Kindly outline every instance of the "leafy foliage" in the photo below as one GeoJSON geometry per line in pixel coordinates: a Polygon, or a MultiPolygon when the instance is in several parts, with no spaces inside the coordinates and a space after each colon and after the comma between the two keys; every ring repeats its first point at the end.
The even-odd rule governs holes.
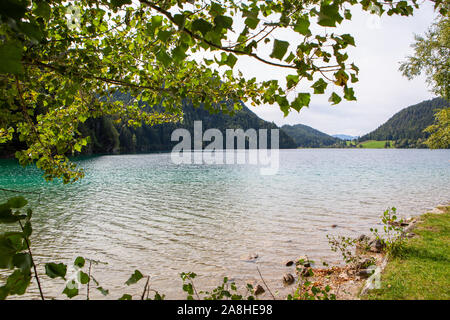
{"type": "Polygon", "coordinates": [[[126,281],[126,284],[129,285],[137,283],[139,280],[143,278],[143,277],[142,273],[138,270],[135,270],[135,271],[131,277],[126,281]]]}
{"type": "MultiPolygon", "coordinates": [[[[436,7],[440,7],[440,14],[427,32],[424,37],[416,35],[415,42],[412,46],[414,50],[414,56],[408,56],[406,61],[401,64],[400,69],[403,73],[403,75],[411,79],[419,75],[423,72],[426,74],[428,83],[432,88],[433,92],[449,101],[450,99],[450,19],[448,15],[448,7],[449,3],[448,0],[441,3],[436,3],[436,7]]],[[[436,112],[435,117],[435,123],[426,128],[423,132],[432,133],[424,143],[430,148],[434,149],[439,148],[449,148],[450,144],[450,123],[449,108],[447,103],[447,108],[436,112]]]]}
{"type": "MultiPolygon", "coordinates": [[[[246,79],[236,68],[241,57],[248,57],[254,61],[291,71],[290,89],[296,88],[301,83],[322,81],[341,89],[345,100],[355,100],[348,78],[356,79],[358,68],[348,60],[345,50],[355,44],[351,35],[341,35],[324,28],[335,27],[346,19],[351,19],[350,7],[359,4],[364,11],[409,16],[417,6],[417,0],[399,2],[371,0],[243,1],[227,0],[221,5],[213,1],[182,0],[152,1],[83,0],[75,2],[54,0],[8,0],[1,4],[0,15],[0,142],[11,140],[15,134],[24,147],[15,154],[23,166],[34,162],[44,172],[46,179],[60,178],[65,182],[75,181],[83,176],[83,171],[70,161],[67,156],[82,149],[90,142],[77,128],[89,118],[112,116],[132,126],[138,126],[142,122],[151,125],[180,120],[182,100],[187,98],[194,105],[204,104],[205,110],[229,112],[223,101],[235,101],[233,109],[240,109],[239,101],[276,105],[287,115],[292,110],[298,111],[310,103],[310,92],[299,92],[294,98],[288,97],[290,91],[276,80],[258,82],[254,79],[246,79]],[[111,93],[118,89],[129,92],[135,98],[127,104],[111,100],[111,93]],[[298,36],[295,42],[280,38],[272,41],[271,36],[284,29],[293,32],[298,36]],[[148,102],[152,106],[161,105],[161,110],[143,111],[140,101],[148,102]],[[263,56],[264,47],[269,48],[270,56],[263,56]],[[315,35],[310,31],[318,28],[320,32],[315,35]],[[243,19],[243,27],[238,26],[243,19]]],[[[321,82],[313,88],[316,93],[321,93],[325,85],[321,82]]],[[[330,98],[333,103],[338,103],[341,97],[335,92],[330,98]]]]}
{"type": "Polygon", "coordinates": [[[446,149],[450,148],[450,107],[441,109],[441,110],[435,113],[435,122],[424,130],[431,134],[425,142],[428,146],[428,147],[432,149],[436,149],[440,148],[442,149],[446,149]]]}
{"type": "Polygon", "coordinates": [[[32,216],[32,210],[28,209],[25,214],[21,214],[20,209],[26,206],[27,202],[23,197],[20,196],[9,199],[6,203],[0,204],[0,223],[18,223],[20,227],[20,231],[13,231],[5,232],[0,234],[0,269],[12,270],[12,273],[8,276],[4,285],[0,287],[0,300],[6,299],[8,295],[23,295],[30,284],[32,277],[32,270],[34,264],[29,246],[29,238],[32,232],[30,221],[32,216]],[[17,209],[14,213],[12,209],[17,209]]]}
{"type": "Polygon", "coordinates": [[[415,35],[415,43],[411,45],[414,50],[414,55],[407,57],[407,60],[400,65],[400,69],[404,75],[410,79],[420,75],[423,71],[426,75],[428,84],[432,87],[432,91],[437,95],[450,101],[450,17],[440,15],[428,30],[424,36],[415,35]]]}
{"type": "Polygon", "coordinates": [[[336,238],[331,236],[327,235],[328,240],[332,251],[335,252],[339,251],[340,252],[344,262],[347,264],[357,264],[362,259],[354,253],[355,246],[358,240],[350,237],[340,236],[336,238]]]}
{"type": "Polygon", "coordinates": [[[183,291],[187,293],[187,300],[201,299],[208,300],[222,300],[226,299],[237,300],[255,300],[253,293],[253,288],[251,284],[247,284],[246,289],[247,293],[246,295],[238,294],[238,288],[234,282],[230,282],[228,278],[224,276],[222,284],[218,286],[211,291],[201,291],[197,292],[194,284],[194,280],[197,276],[197,274],[190,272],[184,272],[179,275],[183,281],[183,291]]]}
{"type": "Polygon", "coordinates": [[[400,255],[405,245],[406,236],[402,226],[401,225],[403,221],[402,219],[398,219],[395,206],[384,211],[382,216],[381,221],[383,225],[383,229],[384,233],[380,234],[377,228],[372,228],[370,229],[374,234],[383,244],[384,249],[387,254],[395,256],[396,255],[400,255]]]}
{"type": "Polygon", "coordinates": [[[310,260],[300,259],[296,264],[298,277],[296,289],[293,294],[289,294],[287,297],[287,300],[336,300],[336,294],[330,293],[331,289],[330,286],[321,287],[311,282],[310,279],[315,275],[311,267],[314,262],[310,260]]]}

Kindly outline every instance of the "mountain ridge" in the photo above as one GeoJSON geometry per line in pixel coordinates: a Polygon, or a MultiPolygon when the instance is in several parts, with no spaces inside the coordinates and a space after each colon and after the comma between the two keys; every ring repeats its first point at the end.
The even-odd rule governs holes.
{"type": "Polygon", "coordinates": [[[293,138],[298,147],[307,147],[311,148],[324,147],[328,147],[333,145],[339,142],[339,139],[331,136],[318,130],[306,125],[300,124],[294,125],[284,125],[280,128],[293,138]]]}
{"type": "Polygon", "coordinates": [[[343,134],[336,134],[334,135],[330,135],[333,137],[343,140],[354,140],[359,138],[359,136],[354,136],[343,134]]]}

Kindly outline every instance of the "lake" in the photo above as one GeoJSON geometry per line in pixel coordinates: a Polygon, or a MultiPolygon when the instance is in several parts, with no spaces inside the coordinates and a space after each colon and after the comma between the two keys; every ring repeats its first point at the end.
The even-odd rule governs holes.
{"type": "MultiPolygon", "coordinates": [[[[173,164],[169,153],[155,154],[83,157],[76,161],[86,170],[86,178],[72,185],[63,185],[58,182],[45,183],[40,171],[33,167],[22,168],[14,160],[0,160],[0,187],[41,193],[27,197],[34,208],[32,248],[38,262],[50,261],[70,263],[79,255],[109,263],[94,266],[93,274],[103,287],[110,290],[110,298],[119,298],[123,293],[140,294],[144,283],[127,287],[124,283],[136,269],[151,276],[150,286],[171,298],[184,298],[179,272],[192,271],[199,275],[196,285],[198,290],[210,289],[226,275],[241,284],[252,281],[259,281],[257,266],[273,291],[286,292],[281,280],[284,273],[292,270],[284,266],[282,262],[306,254],[317,262],[339,263],[339,256],[329,249],[326,234],[359,236],[378,223],[380,216],[386,208],[396,206],[400,216],[413,216],[450,201],[450,150],[352,149],[301,149],[297,150],[280,150],[280,167],[277,175],[263,176],[256,165],[223,165],[173,164]],[[247,261],[248,254],[258,254],[258,260],[251,262],[247,261]]],[[[47,297],[58,297],[65,286],[62,281],[49,280],[43,277],[43,287],[47,297]]],[[[34,281],[27,297],[38,298],[34,281]]],[[[3,201],[14,193],[0,192],[3,201]]],[[[94,292],[96,298],[102,297],[94,292]]]]}

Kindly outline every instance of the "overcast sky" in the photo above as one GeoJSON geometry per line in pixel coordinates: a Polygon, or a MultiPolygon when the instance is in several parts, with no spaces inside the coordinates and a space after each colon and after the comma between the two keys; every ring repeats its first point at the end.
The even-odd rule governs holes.
{"type": "MultiPolygon", "coordinates": [[[[369,132],[375,129],[400,110],[410,105],[433,98],[433,94],[428,90],[424,76],[410,81],[398,71],[399,63],[407,55],[412,53],[410,46],[414,39],[414,34],[423,34],[431,24],[435,15],[432,6],[426,3],[412,17],[390,16],[384,15],[381,19],[363,12],[358,8],[353,11],[353,17],[351,21],[344,21],[341,27],[337,28],[336,32],[349,33],[355,37],[356,48],[352,47],[348,50],[349,56],[348,62],[354,62],[360,69],[359,82],[354,85],[357,98],[357,102],[349,102],[344,100],[336,106],[331,106],[328,101],[329,94],[312,96],[309,108],[303,108],[298,114],[295,110],[287,117],[275,106],[261,105],[257,107],[250,107],[258,116],[268,121],[274,121],[277,125],[302,123],[329,134],[338,134],[361,135],[369,132]]],[[[236,66],[246,75],[255,76],[260,80],[273,78],[284,79],[288,72],[252,61],[241,59],[236,66]]],[[[283,37],[294,42],[293,34],[288,34],[283,37]]]]}

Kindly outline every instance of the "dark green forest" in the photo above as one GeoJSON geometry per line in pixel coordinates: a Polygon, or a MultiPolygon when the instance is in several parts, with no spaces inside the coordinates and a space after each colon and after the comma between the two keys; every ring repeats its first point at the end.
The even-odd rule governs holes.
{"type": "Polygon", "coordinates": [[[395,140],[395,148],[409,148],[426,147],[422,142],[428,137],[428,133],[423,132],[423,130],[434,122],[434,114],[437,110],[450,106],[450,103],[446,100],[442,98],[435,98],[408,107],[400,111],[393,116],[386,122],[375,130],[361,137],[359,140],[361,142],[369,140],[377,140],[381,141],[386,140],[395,140]]]}
{"type": "MultiPolygon", "coordinates": [[[[242,109],[237,111],[232,115],[220,113],[212,114],[201,106],[195,107],[189,101],[183,101],[183,112],[184,114],[182,123],[170,123],[153,126],[143,125],[137,128],[129,127],[123,124],[115,124],[112,118],[106,117],[95,119],[88,119],[79,129],[83,136],[91,136],[91,143],[87,146],[83,152],[88,154],[105,153],[141,153],[163,151],[171,150],[178,141],[171,142],[171,135],[174,130],[178,128],[184,128],[190,131],[192,137],[193,135],[194,120],[202,120],[203,131],[212,128],[217,128],[225,135],[225,129],[235,129],[239,128],[246,130],[251,128],[258,129],[274,129],[278,128],[275,124],[262,120],[242,103],[242,109]]],[[[280,130],[280,148],[295,148],[296,146],[292,138],[280,130]]],[[[116,94],[117,99],[126,101],[130,98],[128,95],[116,94]]],[[[268,133],[270,139],[270,130],[268,133]]]]}

